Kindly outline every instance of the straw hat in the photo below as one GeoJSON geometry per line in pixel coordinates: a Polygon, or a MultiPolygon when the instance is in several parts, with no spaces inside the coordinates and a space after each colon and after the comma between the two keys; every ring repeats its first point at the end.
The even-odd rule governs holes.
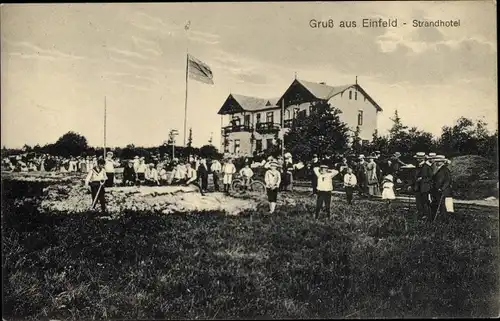
{"type": "Polygon", "coordinates": [[[393,182],[393,176],[390,174],[389,174],[385,176],[384,179],[385,180],[392,182],[393,182]]]}
{"type": "Polygon", "coordinates": [[[435,158],[436,157],[436,153],[429,153],[428,156],[432,158],[435,158]]]}
{"type": "Polygon", "coordinates": [[[320,170],[321,168],[328,169],[328,166],[323,164],[324,165],[320,165],[320,170]]]}
{"type": "Polygon", "coordinates": [[[279,165],[277,162],[273,161],[268,165],[271,167],[278,167],[279,165]]]}
{"type": "Polygon", "coordinates": [[[366,157],[362,154],[361,153],[358,157],[358,159],[363,159],[366,157]]]}
{"type": "Polygon", "coordinates": [[[402,155],[398,152],[395,152],[394,155],[395,157],[399,157],[402,155]]]}
{"type": "Polygon", "coordinates": [[[417,152],[415,156],[414,154],[414,158],[421,159],[422,159],[426,158],[426,154],[423,152],[417,152]]]}
{"type": "Polygon", "coordinates": [[[434,161],[437,162],[446,162],[448,161],[444,155],[438,155],[434,157],[434,161]]]}
{"type": "Polygon", "coordinates": [[[139,156],[136,155],[134,158],[135,159],[139,159],[139,156]]]}
{"type": "Polygon", "coordinates": [[[287,158],[292,158],[292,157],[291,153],[288,152],[284,154],[284,157],[287,158]]]}

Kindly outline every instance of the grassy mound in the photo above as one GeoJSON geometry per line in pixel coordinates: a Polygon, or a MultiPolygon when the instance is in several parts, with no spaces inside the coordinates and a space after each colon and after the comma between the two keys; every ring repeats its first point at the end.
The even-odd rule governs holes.
{"type": "Polygon", "coordinates": [[[360,201],[350,208],[340,201],[333,205],[334,219],[314,221],[310,216],[314,205],[310,198],[295,196],[293,205],[283,205],[272,218],[262,214],[266,209],[245,212],[239,217],[228,216],[218,212],[175,215],[156,215],[146,212],[126,212],[118,219],[106,221],[92,218],[92,213],[39,213],[35,199],[17,203],[14,192],[2,204],[4,258],[3,262],[4,318],[47,319],[181,319],[384,317],[472,317],[497,315],[499,307],[498,296],[498,220],[496,209],[471,208],[434,224],[412,220],[410,214],[399,204],[388,210],[382,203],[360,201]]]}
{"type": "Polygon", "coordinates": [[[451,163],[449,167],[453,178],[454,196],[459,199],[483,199],[492,196],[498,197],[498,168],[496,163],[484,157],[475,155],[468,155],[466,156],[459,156],[451,159],[451,163]]]}

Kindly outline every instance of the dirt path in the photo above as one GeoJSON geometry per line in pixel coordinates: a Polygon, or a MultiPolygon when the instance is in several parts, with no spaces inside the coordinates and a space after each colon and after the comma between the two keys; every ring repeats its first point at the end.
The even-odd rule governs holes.
{"type": "MultiPolygon", "coordinates": [[[[496,199],[486,200],[464,200],[454,199],[453,201],[455,204],[474,205],[490,207],[499,207],[499,200],[495,198],[496,199]]],[[[412,196],[397,196],[396,199],[402,201],[410,201],[414,202],[415,200],[416,199],[412,196]]],[[[294,190],[300,192],[309,192],[311,188],[301,187],[294,187],[294,190]]],[[[345,192],[339,191],[333,191],[332,193],[335,195],[345,195],[345,192]]],[[[381,199],[376,197],[375,199],[381,199]]]]}

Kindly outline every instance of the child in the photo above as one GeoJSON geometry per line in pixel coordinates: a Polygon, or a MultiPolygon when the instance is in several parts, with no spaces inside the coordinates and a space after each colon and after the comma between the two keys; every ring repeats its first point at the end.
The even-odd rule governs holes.
{"type": "Polygon", "coordinates": [[[348,167],[344,170],[346,170],[346,174],[344,176],[344,187],[346,192],[347,202],[350,206],[352,203],[354,189],[357,184],[357,180],[356,176],[352,173],[352,169],[348,167]]]}
{"type": "Polygon", "coordinates": [[[244,167],[240,170],[239,175],[241,176],[244,190],[247,190],[249,185],[250,185],[251,179],[254,173],[253,172],[248,163],[246,163],[244,167]]]}
{"type": "Polygon", "coordinates": [[[387,203],[389,207],[392,199],[393,201],[395,198],[393,179],[393,177],[390,173],[389,175],[385,176],[382,182],[382,189],[383,187],[382,195],[382,199],[387,200],[387,203]]]}
{"type": "Polygon", "coordinates": [[[281,181],[281,173],[277,170],[278,166],[278,162],[269,162],[269,168],[265,174],[265,180],[266,190],[270,207],[270,214],[274,213],[276,207],[277,197],[278,192],[281,181]]]}

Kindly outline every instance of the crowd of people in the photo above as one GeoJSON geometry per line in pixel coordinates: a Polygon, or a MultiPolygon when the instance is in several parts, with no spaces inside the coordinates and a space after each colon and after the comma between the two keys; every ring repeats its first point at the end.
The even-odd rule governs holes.
{"type": "Polygon", "coordinates": [[[157,155],[150,157],[147,163],[145,157],[136,156],[132,159],[121,161],[114,158],[113,152],[108,151],[105,158],[94,156],[65,158],[47,155],[19,155],[12,158],[6,157],[2,159],[2,170],[23,172],[36,171],[80,172],[87,173],[86,184],[90,187],[94,200],[103,200],[104,188],[116,186],[115,173],[117,167],[124,167],[120,186],[133,186],[192,185],[197,187],[202,194],[208,192],[208,177],[212,174],[213,182],[213,191],[222,191],[229,195],[234,177],[241,178],[243,187],[247,188],[256,177],[265,184],[270,205],[270,214],[275,211],[278,193],[292,190],[295,177],[310,179],[313,195],[317,196],[315,217],[319,217],[322,208],[326,209],[327,215],[330,215],[331,194],[337,184],[344,189],[347,203],[352,205],[356,191],[359,198],[382,197],[389,205],[396,197],[396,191],[404,188],[415,194],[417,212],[422,217],[432,217],[432,213],[449,211],[453,210],[449,202],[451,196],[451,175],[447,165],[449,161],[442,155],[418,153],[414,156],[415,164],[407,164],[400,159],[401,154],[397,152],[387,157],[381,157],[380,152],[376,151],[368,156],[361,155],[325,155],[321,159],[315,154],[309,162],[294,162],[291,153],[285,153],[283,157],[260,157],[248,158],[237,164],[228,155],[220,159],[207,159],[197,156],[180,159],[157,155]],[[402,178],[402,169],[412,169],[413,177],[402,178]]]}

